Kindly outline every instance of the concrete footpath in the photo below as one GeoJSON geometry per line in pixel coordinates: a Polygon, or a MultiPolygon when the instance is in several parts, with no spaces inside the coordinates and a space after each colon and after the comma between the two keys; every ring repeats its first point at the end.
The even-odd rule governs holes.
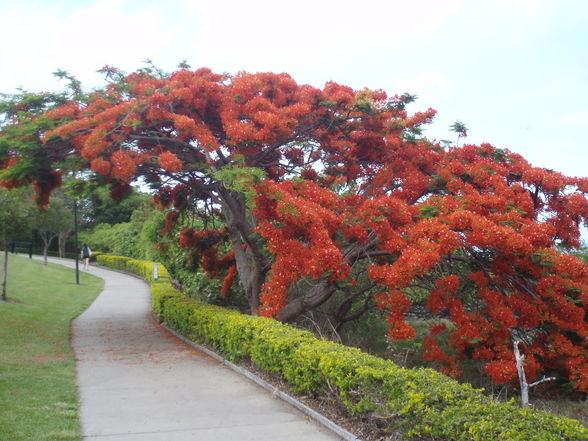
{"type": "MultiPolygon", "coordinates": [[[[135,277],[92,266],[89,272],[105,280],[104,290],[90,307],[72,323],[73,343],[77,359],[78,388],[81,402],[81,423],[84,439],[88,441],[192,441],[233,440],[237,441],[262,440],[303,440],[316,441],[341,439],[337,435],[309,420],[301,413],[281,400],[275,399],[266,391],[207,355],[184,343],[161,327],[152,317],[150,307],[150,292],[147,284],[135,277]]],[[[55,263],[73,266],[71,261],[50,259],[55,263]]]]}

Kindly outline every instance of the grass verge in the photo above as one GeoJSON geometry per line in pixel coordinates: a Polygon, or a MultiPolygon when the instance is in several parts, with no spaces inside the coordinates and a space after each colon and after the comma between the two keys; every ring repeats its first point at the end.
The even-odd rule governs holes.
{"type": "MultiPolygon", "coordinates": [[[[0,303],[0,439],[14,441],[65,441],[80,440],[74,354],[70,342],[70,322],[88,306],[103,289],[103,280],[86,273],[80,273],[80,285],[76,285],[73,271],[62,266],[50,264],[46,266],[41,262],[20,256],[9,255],[7,296],[9,301],[0,303]]],[[[1,264],[4,256],[0,256],[1,264]]]]}

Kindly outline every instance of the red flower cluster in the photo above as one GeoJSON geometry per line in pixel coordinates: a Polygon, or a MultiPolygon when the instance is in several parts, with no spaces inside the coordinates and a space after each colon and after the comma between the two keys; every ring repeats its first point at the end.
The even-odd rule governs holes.
{"type": "Polygon", "coordinates": [[[159,155],[158,161],[160,166],[165,170],[171,172],[178,172],[182,169],[182,165],[181,161],[177,157],[177,156],[167,150],[159,155]]]}
{"type": "Polygon", "coordinates": [[[104,176],[109,174],[111,170],[111,164],[108,162],[100,158],[96,158],[91,161],[91,169],[98,173],[99,174],[104,176]]]}
{"type": "Polygon", "coordinates": [[[60,186],[62,181],[61,178],[61,174],[57,171],[49,170],[45,169],[40,171],[34,182],[34,189],[35,195],[34,197],[38,206],[43,208],[48,206],[50,196],[52,191],[60,186]]]}

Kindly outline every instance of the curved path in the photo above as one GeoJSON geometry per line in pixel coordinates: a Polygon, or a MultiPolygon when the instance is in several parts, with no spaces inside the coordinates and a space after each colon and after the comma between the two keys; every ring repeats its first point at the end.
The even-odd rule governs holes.
{"type": "MultiPolygon", "coordinates": [[[[184,343],[159,326],[152,316],[150,308],[150,292],[146,283],[132,276],[92,266],[89,272],[105,280],[104,290],[89,308],[72,323],[73,343],[77,359],[78,387],[80,396],[82,432],[86,441],[192,441],[225,440],[246,441],[250,440],[311,441],[340,440],[338,436],[311,421],[296,410],[280,400],[273,399],[268,392],[205,354],[184,343]]],[[[71,261],[52,259],[56,263],[73,266],[71,261]]]]}

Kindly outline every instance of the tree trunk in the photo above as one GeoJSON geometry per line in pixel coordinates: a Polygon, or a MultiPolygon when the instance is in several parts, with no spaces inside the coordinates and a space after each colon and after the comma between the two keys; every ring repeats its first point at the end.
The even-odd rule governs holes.
{"type": "Polygon", "coordinates": [[[525,407],[529,406],[529,386],[527,382],[524,367],[524,362],[525,356],[520,353],[519,347],[520,341],[516,339],[513,343],[513,348],[515,356],[516,365],[519,378],[519,382],[521,390],[521,406],[525,407]]]}
{"type": "Polygon", "coordinates": [[[40,234],[44,244],[43,252],[44,262],[45,265],[49,264],[48,263],[48,250],[53,240],[56,236],[56,235],[46,231],[40,232],[40,234]]]}
{"type": "Polygon", "coordinates": [[[530,406],[529,399],[529,389],[538,385],[544,382],[556,380],[556,377],[544,377],[540,380],[534,382],[530,384],[527,383],[524,366],[525,355],[520,353],[519,346],[521,342],[519,339],[513,341],[513,349],[515,357],[516,364],[521,390],[521,406],[526,407],[530,406]]]}
{"type": "Polygon", "coordinates": [[[266,266],[266,259],[261,250],[261,246],[253,233],[255,226],[255,220],[247,215],[247,207],[242,197],[226,190],[222,189],[219,194],[232,246],[235,253],[235,258],[238,274],[248,300],[251,314],[257,314],[261,287],[265,280],[266,266]]]}
{"type": "Polygon", "coordinates": [[[59,257],[64,258],[65,256],[65,251],[66,243],[67,239],[71,233],[72,232],[59,232],[57,237],[58,239],[58,249],[59,257]]]}
{"type": "Polygon", "coordinates": [[[336,291],[336,288],[328,285],[327,281],[322,281],[313,287],[303,295],[290,301],[282,310],[279,316],[279,320],[283,322],[287,322],[291,321],[300,315],[319,306],[329,299],[336,291]]]}
{"type": "Polygon", "coordinates": [[[259,298],[263,281],[263,277],[258,268],[252,264],[252,260],[248,254],[247,250],[243,250],[243,243],[239,233],[236,229],[229,227],[229,233],[231,237],[232,247],[235,252],[235,258],[238,274],[246,295],[251,313],[255,315],[259,307],[259,298]]]}
{"type": "Polygon", "coordinates": [[[7,299],[7,292],[6,294],[7,286],[7,281],[8,259],[8,242],[5,236],[4,241],[4,254],[3,273],[2,290],[2,294],[1,299],[4,301],[8,300],[7,299]]]}
{"type": "Polygon", "coordinates": [[[355,300],[373,288],[373,284],[349,296],[341,303],[334,316],[335,322],[334,328],[337,333],[340,333],[342,327],[349,322],[357,319],[366,313],[370,310],[370,301],[373,297],[368,293],[363,301],[363,306],[351,314],[348,313],[352,310],[355,300]]]}

